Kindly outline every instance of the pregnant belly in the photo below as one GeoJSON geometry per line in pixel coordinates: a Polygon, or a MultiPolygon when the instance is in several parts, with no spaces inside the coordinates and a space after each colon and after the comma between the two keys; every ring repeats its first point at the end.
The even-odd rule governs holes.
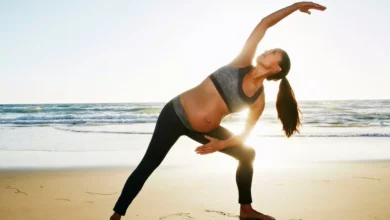
{"type": "Polygon", "coordinates": [[[190,124],[193,129],[199,132],[203,132],[205,133],[210,131],[218,127],[220,124],[222,120],[223,116],[220,114],[204,109],[206,108],[201,108],[197,107],[193,107],[189,112],[187,116],[190,124]]]}
{"type": "Polygon", "coordinates": [[[180,95],[183,107],[189,122],[192,128],[197,131],[205,133],[217,128],[220,124],[224,116],[228,114],[228,110],[223,100],[218,93],[209,93],[205,94],[204,92],[195,90],[200,90],[200,88],[195,88],[184,93],[180,95]]]}

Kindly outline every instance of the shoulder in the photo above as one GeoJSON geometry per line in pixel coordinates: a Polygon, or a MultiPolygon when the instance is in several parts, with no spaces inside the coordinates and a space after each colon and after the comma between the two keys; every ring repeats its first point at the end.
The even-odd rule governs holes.
{"type": "Polygon", "coordinates": [[[225,65],[226,66],[230,68],[241,69],[253,68],[254,67],[252,63],[250,62],[239,62],[233,61],[225,65]]]}
{"type": "Polygon", "coordinates": [[[252,62],[248,60],[243,61],[241,60],[234,60],[232,61],[225,66],[229,66],[233,68],[244,68],[252,65],[252,62]]]}
{"type": "Polygon", "coordinates": [[[218,74],[229,73],[237,72],[239,69],[239,67],[229,65],[228,63],[227,65],[225,65],[221,66],[212,73],[212,75],[218,74]]]}
{"type": "Polygon", "coordinates": [[[226,75],[224,74],[232,75],[236,76],[237,73],[246,73],[250,71],[250,70],[255,67],[251,64],[247,65],[248,66],[237,65],[233,65],[231,63],[224,65],[220,67],[212,73],[210,74],[213,75],[226,75]]]}

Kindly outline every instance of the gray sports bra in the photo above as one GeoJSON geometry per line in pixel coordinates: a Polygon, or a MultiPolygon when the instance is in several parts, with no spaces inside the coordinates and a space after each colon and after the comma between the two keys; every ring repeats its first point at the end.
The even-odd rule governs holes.
{"type": "Polygon", "coordinates": [[[264,85],[258,89],[258,90],[252,97],[248,97],[243,91],[243,79],[246,74],[254,67],[251,65],[241,68],[231,67],[226,65],[221,67],[214,72],[209,75],[210,78],[214,84],[219,93],[225,102],[230,112],[231,113],[238,112],[242,110],[243,108],[248,107],[253,104],[263,91],[264,85]]]}

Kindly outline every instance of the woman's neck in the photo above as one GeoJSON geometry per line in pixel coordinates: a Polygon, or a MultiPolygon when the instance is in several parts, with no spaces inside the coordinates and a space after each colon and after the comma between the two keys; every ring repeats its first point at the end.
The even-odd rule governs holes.
{"type": "Polygon", "coordinates": [[[253,68],[252,68],[248,74],[248,80],[252,82],[258,87],[260,88],[262,85],[264,80],[269,72],[269,71],[262,66],[260,65],[258,65],[253,68]]]}

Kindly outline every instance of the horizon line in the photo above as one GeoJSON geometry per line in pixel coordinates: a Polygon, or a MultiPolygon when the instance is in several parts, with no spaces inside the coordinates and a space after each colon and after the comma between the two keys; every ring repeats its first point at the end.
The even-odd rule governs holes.
{"type": "MultiPolygon", "coordinates": [[[[80,102],[70,103],[72,102],[64,103],[0,103],[0,105],[37,105],[42,104],[40,105],[47,104],[142,104],[157,103],[161,104],[162,103],[166,103],[166,101],[153,101],[151,102],[80,102]]],[[[297,100],[298,103],[303,101],[304,102],[309,101],[307,102],[314,101],[373,101],[373,100],[377,101],[381,100],[382,101],[390,101],[390,98],[386,99],[317,99],[297,100]]],[[[271,101],[267,101],[264,103],[272,103],[277,101],[275,100],[271,101]]]]}

